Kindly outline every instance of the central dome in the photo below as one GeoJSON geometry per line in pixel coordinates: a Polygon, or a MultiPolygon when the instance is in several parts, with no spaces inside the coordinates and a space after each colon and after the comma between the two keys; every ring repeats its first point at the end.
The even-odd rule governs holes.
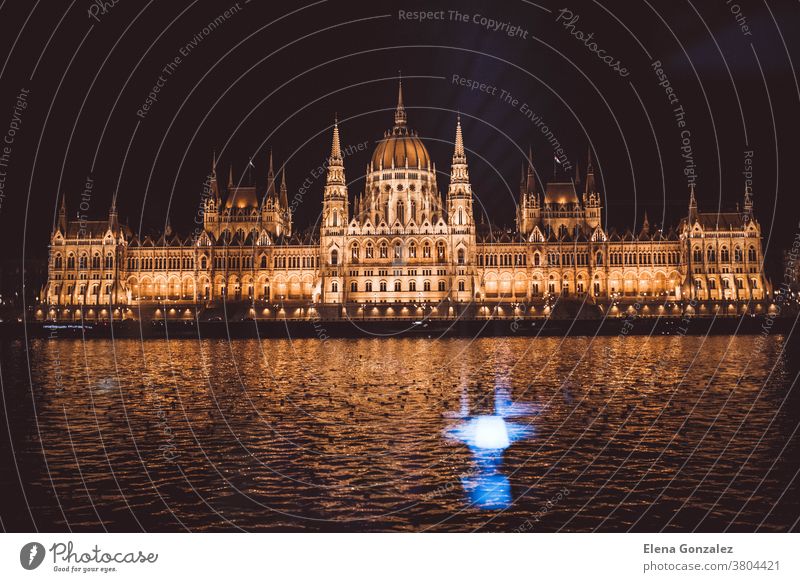
{"type": "Polygon", "coordinates": [[[402,96],[402,84],[400,84],[398,94],[398,103],[395,113],[395,124],[392,130],[385,133],[384,137],[378,144],[373,154],[371,162],[372,170],[375,171],[381,168],[404,168],[407,162],[409,168],[430,168],[430,157],[427,150],[417,134],[409,130],[406,124],[407,119],[402,96]]]}
{"type": "Polygon", "coordinates": [[[430,158],[427,150],[417,135],[411,133],[404,127],[396,127],[380,141],[373,154],[371,163],[374,171],[380,168],[404,168],[407,162],[409,168],[428,168],[430,164],[430,158]]]}

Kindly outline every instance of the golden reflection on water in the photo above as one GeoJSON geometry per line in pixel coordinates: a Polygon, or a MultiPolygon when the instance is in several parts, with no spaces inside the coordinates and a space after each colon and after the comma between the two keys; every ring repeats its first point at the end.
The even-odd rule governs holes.
{"type": "Polygon", "coordinates": [[[46,457],[47,468],[36,465],[31,481],[43,492],[55,490],[65,513],[52,509],[53,523],[91,528],[150,529],[473,530],[515,530],[536,516],[535,529],[614,529],[695,526],[713,528],[742,511],[736,521],[752,528],[762,518],[763,501],[781,482],[777,477],[759,485],[786,440],[779,421],[787,388],[781,365],[782,338],[726,337],[505,338],[429,340],[421,339],[170,341],[33,341],[30,350],[36,412],[42,440],[34,438],[36,423],[28,422],[27,458],[46,457]],[[505,416],[497,412],[498,388],[514,407],[514,437],[499,454],[484,455],[452,432],[461,419],[505,416]],[[476,467],[510,494],[502,503],[482,503],[474,497],[476,467]],[[542,516],[538,509],[564,487],[571,492],[542,516]]]}

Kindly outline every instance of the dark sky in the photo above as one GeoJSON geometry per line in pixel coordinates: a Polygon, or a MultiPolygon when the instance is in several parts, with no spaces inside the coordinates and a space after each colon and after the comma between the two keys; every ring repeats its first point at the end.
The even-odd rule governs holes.
{"type": "Polygon", "coordinates": [[[254,158],[253,179],[263,185],[268,148],[287,169],[291,199],[308,178],[295,218],[300,228],[313,224],[319,214],[323,181],[313,175],[328,154],[333,116],[338,113],[344,146],[368,145],[345,159],[351,196],[360,191],[364,169],[376,141],[391,124],[398,74],[402,70],[410,126],[424,138],[440,173],[440,189],[446,191],[456,114],[461,112],[474,190],[493,223],[512,225],[520,166],[530,143],[540,175],[548,180],[553,170],[553,147],[523,111],[523,104],[543,119],[562,144],[570,161],[585,166],[587,148],[591,146],[601,175],[608,223],[618,228],[639,227],[644,209],[653,223],[675,224],[684,215],[688,198],[680,127],[651,64],[659,60],[684,112],[701,208],[735,208],[744,191],[745,151],[752,150],[754,199],[773,263],[798,231],[797,141],[800,98],[790,59],[799,63],[800,12],[796,2],[641,2],[454,2],[450,4],[322,1],[314,3],[251,1],[143,2],[122,0],[104,13],[88,0],[35,2],[6,1],[0,10],[4,62],[0,95],[0,134],[17,125],[5,167],[0,223],[6,258],[44,256],[59,194],[65,191],[71,213],[76,212],[88,177],[92,182],[87,214],[103,219],[117,190],[121,217],[136,230],[161,230],[167,217],[179,232],[190,233],[214,149],[218,152],[221,176],[233,163],[236,179],[248,180],[246,162],[254,158]],[[570,32],[593,33],[596,46],[627,69],[627,77],[617,73],[570,32]],[[444,19],[421,22],[400,18],[400,11],[445,9],[444,19]],[[494,95],[453,84],[453,74],[498,88],[494,95]],[[163,85],[144,119],[137,115],[161,74],[163,85]],[[15,118],[17,94],[28,89],[27,108],[15,118]],[[563,7],[579,18],[567,29],[558,18],[563,7]],[[489,31],[480,17],[504,23],[504,28],[489,31]],[[204,28],[233,6],[233,11],[212,30],[204,28]],[[511,105],[499,97],[503,89],[520,101],[511,105]],[[512,37],[504,32],[506,23],[521,31],[512,37]],[[454,4],[468,22],[450,16],[454,4]],[[168,75],[163,69],[181,58],[168,75]]]}

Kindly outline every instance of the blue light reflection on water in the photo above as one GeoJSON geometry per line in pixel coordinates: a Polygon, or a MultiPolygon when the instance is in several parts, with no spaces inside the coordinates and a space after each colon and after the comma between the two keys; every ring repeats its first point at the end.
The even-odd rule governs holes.
{"type": "Polygon", "coordinates": [[[516,441],[533,436],[534,430],[532,426],[516,422],[508,422],[508,418],[531,415],[540,411],[534,405],[513,402],[508,388],[498,383],[494,390],[494,414],[488,414],[471,416],[468,395],[466,389],[462,390],[459,413],[447,414],[452,418],[460,418],[461,422],[448,428],[444,433],[447,438],[457,440],[467,445],[473,455],[473,471],[461,478],[462,485],[472,505],[486,510],[501,510],[510,506],[512,502],[510,480],[502,473],[503,451],[516,441]]]}

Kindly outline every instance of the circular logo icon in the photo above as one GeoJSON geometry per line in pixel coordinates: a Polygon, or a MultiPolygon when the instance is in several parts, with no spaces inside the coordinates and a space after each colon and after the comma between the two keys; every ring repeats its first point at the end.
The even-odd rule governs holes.
{"type": "Polygon", "coordinates": [[[20,562],[23,568],[27,570],[32,570],[41,565],[45,557],[45,549],[43,545],[37,542],[30,542],[23,546],[20,552],[20,562]]]}

